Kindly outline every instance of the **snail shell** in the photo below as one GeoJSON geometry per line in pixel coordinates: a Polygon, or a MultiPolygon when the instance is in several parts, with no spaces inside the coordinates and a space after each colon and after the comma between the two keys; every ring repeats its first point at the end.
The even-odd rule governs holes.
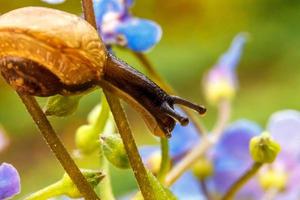
{"type": "Polygon", "coordinates": [[[0,49],[1,65],[9,66],[2,69],[12,73],[14,69],[17,74],[24,74],[24,71],[31,71],[30,79],[30,83],[28,83],[28,77],[16,76],[4,76],[13,87],[20,91],[39,96],[49,96],[59,93],[64,95],[76,90],[76,88],[80,88],[85,89],[90,86],[103,75],[103,67],[105,64],[107,56],[106,49],[98,35],[97,31],[88,23],[84,20],[74,15],[57,10],[47,8],[35,7],[27,7],[12,11],[0,17],[0,49]],[[53,73],[52,83],[53,87],[50,88],[41,82],[46,77],[50,77],[53,73]],[[27,87],[26,83],[36,87],[27,87]],[[55,85],[61,85],[57,88],[55,85]],[[19,67],[11,67],[16,65],[19,67]],[[64,85],[67,87],[60,87],[64,85]],[[37,69],[43,69],[42,71],[37,69]],[[54,80],[56,76],[57,80],[54,80]]]}
{"type": "Polygon", "coordinates": [[[174,104],[181,104],[189,107],[197,111],[202,115],[206,109],[178,97],[170,96],[152,81],[142,74],[114,56],[108,53],[97,32],[92,26],[83,19],[75,15],[53,9],[37,7],[27,7],[12,11],[0,16],[0,67],[1,73],[8,83],[18,92],[36,96],[51,96],[57,94],[66,95],[70,95],[82,92],[99,85],[121,97],[125,100],[141,113],[150,129],[155,135],[168,138],[175,125],[175,119],[183,125],[188,124],[188,119],[182,116],[174,110],[174,104]]]}

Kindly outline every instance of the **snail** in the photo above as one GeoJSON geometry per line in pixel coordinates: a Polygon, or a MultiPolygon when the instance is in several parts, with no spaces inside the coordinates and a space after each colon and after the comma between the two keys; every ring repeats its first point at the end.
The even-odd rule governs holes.
{"type": "Polygon", "coordinates": [[[88,23],[83,19],[75,15],[54,9],[38,7],[26,7],[11,11],[0,16],[0,67],[1,73],[5,80],[16,90],[21,93],[36,96],[45,97],[57,94],[64,95],[72,95],[84,92],[94,87],[99,86],[117,95],[123,99],[136,109],[143,117],[150,130],[156,135],[162,137],[170,137],[177,120],[182,125],[186,125],[189,120],[174,109],[174,104],[180,104],[188,107],[203,115],[206,111],[204,107],[192,103],[179,97],[169,95],[157,85],[144,75],[116,57],[107,51],[97,31],[88,23]]]}

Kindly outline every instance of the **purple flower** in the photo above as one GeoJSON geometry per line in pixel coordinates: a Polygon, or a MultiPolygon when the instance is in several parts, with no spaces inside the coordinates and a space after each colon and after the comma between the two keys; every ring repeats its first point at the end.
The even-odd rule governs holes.
{"type": "Polygon", "coordinates": [[[97,25],[103,40],[107,45],[116,44],[121,46],[125,46],[130,49],[137,52],[143,52],[148,50],[158,43],[161,37],[162,33],[160,26],[154,22],[149,20],[134,17],[130,14],[129,9],[133,5],[133,0],[94,0],[94,7],[96,18],[97,25]]]}
{"type": "Polygon", "coordinates": [[[16,169],[11,165],[6,163],[2,163],[0,166],[0,199],[4,199],[9,198],[14,196],[20,192],[20,178],[18,173],[16,169]]]}
{"type": "MultiPolygon", "coordinates": [[[[277,193],[275,200],[295,200],[300,198],[300,188],[299,184],[300,170],[300,150],[299,146],[300,126],[300,112],[292,110],[283,110],[275,113],[270,117],[267,130],[271,135],[281,146],[281,150],[276,159],[272,164],[266,165],[261,169],[257,176],[247,183],[238,193],[237,199],[259,199],[263,198],[264,193],[275,190],[277,193]]],[[[233,124],[227,129],[213,153],[213,157],[215,168],[215,173],[210,182],[210,184],[216,193],[221,194],[221,195],[249,168],[253,162],[249,154],[248,145],[251,138],[261,132],[259,126],[252,122],[239,121],[239,122],[233,124]]]]}
{"type": "MultiPolygon", "coordinates": [[[[223,195],[238,178],[248,170],[251,166],[253,161],[249,153],[249,143],[252,137],[256,136],[261,133],[261,129],[256,123],[246,120],[240,120],[233,123],[227,127],[222,136],[220,140],[214,149],[213,148],[212,157],[215,169],[215,172],[213,176],[209,181],[211,186],[216,194],[223,195]]],[[[249,181],[246,185],[239,193],[240,198],[244,197],[251,198],[249,197],[255,198],[260,193],[260,189],[254,181],[249,181]]]]}
{"type": "Polygon", "coordinates": [[[270,117],[268,124],[267,129],[271,134],[276,141],[281,145],[281,151],[278,156],[274,163],[267,167],[267,169],[275,170],[275,174],[280,172],[285,174],[287,178],[284,188],[269,188],[272,189],[276,189],[280,190],[277,198],[275,199],[286,200],[295,200],[300,198],[300,187],[299,183],[300,173],[300,147],[299,149],[300,141],[300,112],[293,110],[283,110],[275,113],[270,117]]]}
{"type": "Polygon", "coordinates": [[[239,62],[245,42],[246,42],[246,38],[245,34],[238,34],[234,39],[229,49],[226,53],[221,56],[217,64],[209,71],[204,80],[204,89],[207,100],[212,104],[216,104],[219,100],[224,98],[229,100],[233,98],[235,94],[237,87],[236,68],[239,62]]]}
{"type": "MultiPolygon", "coordinates": [[[[245,120],[240,120],[234,123],[233,123],[227,127],[218,143],[212,152],[208,152],[210,160],[212,159],[215,169],[214,175],[207,180],[210,192],[221,195],[229,188],[231,184],[237,180],[251,165],[252,161],[248,149],[249,142],[252,137],[258,135],[261,131],[260,127],[251,121],[245,120]]],[[[199,142],[200,138],[192,124],[187,127],[187,129],[176,127],[173,136],[170,140],[170,153],[173,160],[175,162],[184,155],[199,142]]],[[[178,199],[200,199],[204,198],[197,178],[193,176],[191,171],[187,171],[171,188],[174,194],[180,198],[178,199]]],[[[140,149],[141,154],[144,161],[149,168],[154,169],[152,168],[158,169],[159,165],[154,167],[157,156],[160,155],[160,149],[156,146],[147,146],[140,149]]],[[[261,189],[252,181],[250,184],[250,191],[248,186],[246,190],[242,190],[239,195],[249,195],[260,194],[260,192],[252,193],[261,189]]]]}

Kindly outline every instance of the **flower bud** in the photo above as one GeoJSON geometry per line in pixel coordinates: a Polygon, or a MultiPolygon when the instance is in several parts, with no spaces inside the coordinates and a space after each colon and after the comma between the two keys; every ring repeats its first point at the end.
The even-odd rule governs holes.
{"type": "Polygon", "coordinates": [[[195,176],[201,180],[204,180],[209,177],[213,175],[214,169],[214,167],[210,160],[209,160],[205,158],[201,158],[193,165],[192,170],[195,176]]]}
{"type": "MultiPolygon", "coordinates": [[[[71,198],[81,198],[83,197],[77,187],[73,182],[69,175],[65,173],[62,178],[58,181],[34,193],[29,196],[29,197],[25,198],[25,200],[33,200],[48,199],[63,195],[67,196],[71,198]]],[[[81,172],[85,178],[86,178],[88,183],[90,184],[92,188],[95,188],[100,182],[104,177],[104,176],[101,171],[84,169],[81,169],[81,172]]]]}
{"type": "Polygon", "coordinates": [[[225,99],[228,100],[232,100],[235,95],[237,87],[236,68],[241,56],[246,39],[246,34],[238,34],[234,39],[228,51],[221,56],[217,64],[209,71],[205,77],[204,82],[204,91],[206,98],[208,102],[214,105],[218,104],[221,100],[225,99]]]}
{"type": "Polygon", "coordinates": [[[81,95],[71,96],[65,96],[57,95],[55,96],[49,97],[46,104],[44,108],[44,113],[49,116],[55,116],[60,117],[67,116],[73,114],[76,110],[78,106],[80,100],[82,96],[81,95]]]}
{"type": "Polygon", "coordinates": [[[149,157],[146,164],[149,169],[153,174],[157,174],[159,172],[161,165],[161,160],[162,160],[161,156],[161,152],[160,151],[156,151],[152,153],[149,157]]]}
{"type": "Polygon", "coordinates": [[[76,146],[80,152],[81,153],[85,154],[89,154],[93,152],[99,147],[98,138],[99,133],[97,131],[94,126],[90,125],[82,125],[82,126],[78,128],[76,132],[75,139],[76,146]]]}
{"type": "Polygon", "coordinates": [[[277,142],[272,139],[270,135],[269,135],[266,131],[259,136],[257,136],[251,139],[250,144],[250,153],[254,161],[261,163],[271,163],[276,159],[277,155],[280,151],[280,146],[277,142]]]}
{"type": "MultiPolygon", "coordinates": [[[[222,99],[226,99],[231,100],[234,98],[236,91],[235,87],[231,84],[230,80],[226,80],[226,77],[222,77],[224,78],[220,78],[218,81],[207,84],[206,89],[205,87],[205,92],[208,103],[209,102],[214,105],[221,101],[222,99]]],[[[216,71],[215,73],[217,73],[216,71]]]]}
{"type": "MultiPolygon", "coordinates": [[[[62,179],[60,180],[61,184],[61,188],[59,188],[63,191],[62,193],[72,198],[78,198],[82,197],[82,195],[79,191],[78,189],[69,176],[65,173],[62,179]]],[[[81,170],[82,173],[87,180],[90,185],[94,188],[97,186],[104,177],[104,176],[101,171],[91,170],[84,169],[86,170],[81,170]]]]}
{"type": "Polygon", "coordinates": [[[281,191],[284,190],[287,184],[288,179],[288,175],[284,170],[274,169],[269,169],[269,168],[259,174],[259,182],[263,189],[265,190],[276,189],[277,191],[281,191]]]}
{"type": "Polygon", "coordinates": [[[87,120],[89,124],[95,124],[100,115],[100,114],[102,110],[101,104],[100,104],[96,106],[90,111],[90,113],[88,115],[87,120]]]}
{"type": "Polygon", "coordinates": [[[112,134],[105,136],[101,136],[101,140],[104,154],[109,161],[115,166],[122,169],[126,169],[130,167],[129,161],[122,140],[118,134],[112,134]]]}

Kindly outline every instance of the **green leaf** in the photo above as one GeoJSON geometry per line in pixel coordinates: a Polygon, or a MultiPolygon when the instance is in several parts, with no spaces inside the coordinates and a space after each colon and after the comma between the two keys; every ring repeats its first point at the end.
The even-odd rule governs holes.
{"type": "Polygon", "coordinates": [[[65,96],[57,95],[55,96],[49,97],[45,106],[44,107],[44,113],[48,116],[53,116],[62,117],[67,116],[73,114],[76,110],[78,106],[80,100],[82,96],[81,95],[71,96],[65,96]]]}

